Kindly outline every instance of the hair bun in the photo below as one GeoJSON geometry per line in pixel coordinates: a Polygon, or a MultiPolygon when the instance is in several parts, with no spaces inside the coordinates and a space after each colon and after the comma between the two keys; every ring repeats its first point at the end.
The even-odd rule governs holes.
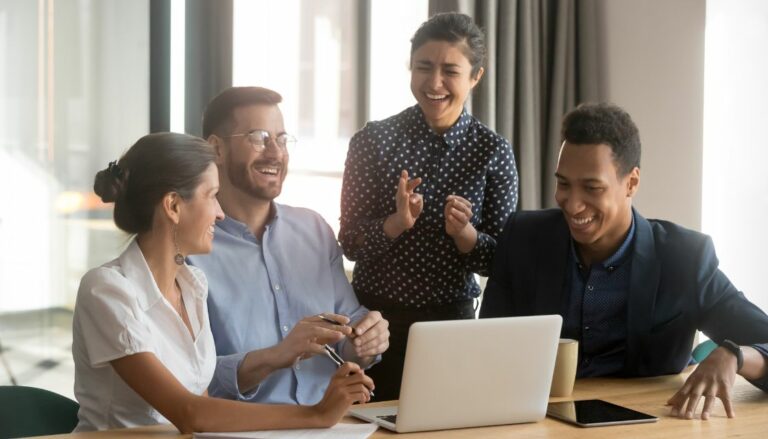
{"type": "Polygon", "coordinates": [[[95,177],[93,190],[100,197],[103,202],[108,203],[114,202],[123,195],[125,183],[124,179],[125,173],[115,161],[109,163],[108,167],[98,172],[95,177]]]}

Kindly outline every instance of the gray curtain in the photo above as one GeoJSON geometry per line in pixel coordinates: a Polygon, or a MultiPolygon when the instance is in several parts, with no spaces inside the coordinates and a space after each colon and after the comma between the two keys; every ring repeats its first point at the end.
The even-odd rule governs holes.
{"type": "Polygon", "coordinates": [[[471,15],[486,34],[488,53],[485,76],[474,90],[470,107],[473,115],[513,143],[520,179],[520,198],[519,209],[535,209],[554,206],[554,174],[560,143],[559,129],[562,116],[580,102],[598,99],[599,76],[596,67],[598,33],[593,0],[430,0],[429,13],[456,11],[471,15]]]}

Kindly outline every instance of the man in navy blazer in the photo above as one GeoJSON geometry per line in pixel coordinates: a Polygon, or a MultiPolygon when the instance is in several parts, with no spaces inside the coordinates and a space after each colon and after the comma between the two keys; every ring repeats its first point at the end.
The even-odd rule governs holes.
{"type": "Polygon", "coordinates": [[[511,216],[499,241],[479,316],[490,317],[559,314],[563,316],[563,337],[579,339],[578,376],[650,376],[679,373],[689,364],[695,332],[700,329],[719,345],[689,377],[681,389],[667,403],[672,406],[672,414],[691,419],[703,397],[702,419],[708,419],[716,397],[723,402],[728,417],[735,416],[730,397],[737,372],[763,390],[768,392],[768,316],[743,296],[720,270],[711,238],[667,221],[644,219],[630,203],[640,184],[640,143],[638,130],[626,111],[609,104],[584,104],[569,113],[563,120],[561,149],[556,172],[557,186],[555,197],[560,209],[520,212],[511,216]]]}

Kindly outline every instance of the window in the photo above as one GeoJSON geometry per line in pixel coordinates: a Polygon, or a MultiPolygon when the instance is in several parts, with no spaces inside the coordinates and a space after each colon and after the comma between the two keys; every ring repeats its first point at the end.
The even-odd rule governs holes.
{"type": "Polygon", "coordinates": [[[45,388],[73,398],[74,369],[71,354],[71,312],[81,276],[90,268],[115,258],[127,242],[126,235],[116,229],[111,218],[111,206],[102,204],[91,192],[95,173],[117,157],[149,129],[149,1],[102,0],[94,3],[71,0],[6,0],[0,3],[0,187],[0,340],[9,369],[0,366],[0,385],[11,383],[11,372],[21,384],[45,388]]]}
{"type": "Polygon", "coordinates": [[[705,61],[703,205],[702,230],[713,237],[722,269],[733,283],[752,301],[764,310],[768,310],[768,295],[760,268],[765,250],[768,246],[768,232],[765,227],[765,219],[768,215],[768,183],[764,177],[768,154],[766,143],[765,122],[768,118],[765,99],[768,94],[768,58],[762,55],[768,52],[768,3],[761,0],[747,0],[736,2],[725,0],[707,0],[705,61]]]}
{"type": "Polygon", "coordinates": [[[125,236],[114,229],[109,206],[102,205],[91,193],[94,175],[148,130],[148,1],[127,2],[116,0],[85,3],[73,0],[59,0],[55,2],[5,1],[0,8],[0,65],[9,67],[0,69],[0,198],[0,267],[0,312],[72,305],[80,278],[87,269],[114,258],[125,243],[125,236]]]}
{"type": "Polygon", "coordinates": [[[366,31],[358,21],[360,3],[356,0],[294,0],[277,2],[268,0],[234,0],[234,15],[233,86],[252,85],[267,87],[279,92],[284,99],[281,105],[287,131],[292,132],[299,140],[290,157],[289,174],[278,202],[309,208],[319,212],[337,233],[342,174],[350,137],[360,128],[358,102],[359,93],[369,93],[369,108],[372,120],[388,117],[415,103],[410,91],[408,65],[411,37],[420,23],[427,19],[427,0],[371,1],[370,92],[362,88],[361,76],[365,70],[357,67],[366,60],[359,58],[360,35],[366,31]]]}

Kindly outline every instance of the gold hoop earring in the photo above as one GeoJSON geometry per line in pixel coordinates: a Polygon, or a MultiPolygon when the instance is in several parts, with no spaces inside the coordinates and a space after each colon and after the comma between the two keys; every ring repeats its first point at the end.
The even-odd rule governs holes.
{"type": "Polygon", "coordinates": [[[181,253],[178,245],[177,234],[177,225],[174,225],[173,232],[173,241],[176,253],[174,257],[174,262],[178,265],[184,265],[184,257],[181,253]]]}

